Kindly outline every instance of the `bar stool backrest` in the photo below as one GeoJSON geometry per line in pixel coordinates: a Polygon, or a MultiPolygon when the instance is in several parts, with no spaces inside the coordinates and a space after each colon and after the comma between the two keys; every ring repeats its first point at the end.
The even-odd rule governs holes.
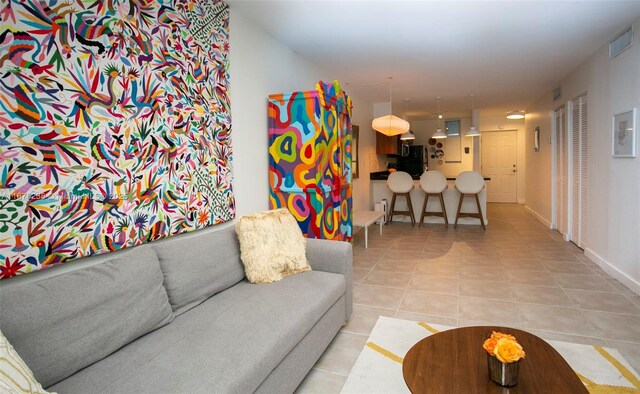
{"type": "Polygon", "coordinates": [[[401,171],[391,172],[388,178],[387,183],[388,188],[394,193],[402,194],[410,192],[414,186],[412,177],[406,172],[401,171]]]}
{"type": "Polygon", "coordinates": [[[467,171],[459,174],[456,179],[455,184],[456,189],[461,193],[468,194],[476,194],[483,190],[485,186],[485,182],[482,175],[478,172],[472,171],[467,171]]]}
{"type": "Polygon", "coordinates": [[[431,193],[435,194],[440,193],[447,189],[448,185],[446,177],[439,171],[430,170],[423,173],[420,179],[420,185],[425,193],[431,193]]]}

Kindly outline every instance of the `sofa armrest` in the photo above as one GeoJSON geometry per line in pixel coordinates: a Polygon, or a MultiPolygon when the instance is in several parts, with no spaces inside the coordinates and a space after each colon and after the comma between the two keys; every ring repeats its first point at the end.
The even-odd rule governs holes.
{"type": "Polygon", "coordinates": [[[317,239],[307,239],[306,253],[307,259],[312,269],[315,270],[345,275],[345,299],[346,303],[345,314],[345,321],[349,320],[352,310],[353,283],[352,276],[352,267],[353,255],[351,243],[346,242],[317,239]]]}

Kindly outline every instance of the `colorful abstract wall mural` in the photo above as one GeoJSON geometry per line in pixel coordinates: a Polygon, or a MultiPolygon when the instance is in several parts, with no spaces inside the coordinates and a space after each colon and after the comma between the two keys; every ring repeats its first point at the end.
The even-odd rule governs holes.
{"type": "Polygon", "coordinates": [[[5,278],[46,268],[74,258],[117,250],[231,220],[236,214],[232,190],[228,58],[228,5],[217,0],[0,0],[0,278],[5,278]]]}
{"type": "Polygon", "coordinates": [[[269,96],[269,154],[270,208],[287,208],[293,214],[305,237],[347,241],[352,240],[352,228],[351,115],[352,103],[337,81],[332,84],[320,81],[315,90],[273,95],[269,96]]]}

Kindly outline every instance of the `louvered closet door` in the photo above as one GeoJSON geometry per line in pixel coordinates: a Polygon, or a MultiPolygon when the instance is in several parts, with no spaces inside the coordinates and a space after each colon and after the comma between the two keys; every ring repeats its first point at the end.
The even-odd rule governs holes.
{"type": "Polygon", "coordinates": [[[567,121],[566,111],[563,106],[554,112],[555,140],[555,175],[556,179],[555,192],[555,228],[566,237],[568,230],[567,221],[568,201],[568,150],[567,121]]]}
{"type": "Polygon", "coordinates": [[[571,180],[569,213],[570,229],[569,236],[570,240],[583,249],[586,236],[588,218],[587,214],[588,168],[588,137],[587,104],[587,96],[585,95],[575,99],[570,102],[571,115],[570,124],[570,132],[571,136],[570,145],[570,153],[571,157],[570,168],[570,180],[571,180]]]}

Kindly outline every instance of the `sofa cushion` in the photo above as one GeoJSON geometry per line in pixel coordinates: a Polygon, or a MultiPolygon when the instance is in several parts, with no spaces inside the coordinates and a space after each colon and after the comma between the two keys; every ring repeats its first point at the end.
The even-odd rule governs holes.
{"type": "Polygon", "coordinates": [[[0,392],[7,393],[20,393],[43,394],[48,394],[34,377],[32,372],[12,346],[0,330],[0,392]]]}
{"type": "Polygon", "coordinates": [[[248,280],[253,283],[270,283],[281,280],[285,276],[296,273],[307,271],[311,269],[307,261],[305,253],[306,247],[305,239],[293,215],[286,209],[278,209],[242,216],[236,224],[236,230],[240,243],[242,260],[248,280]]]}
{"type": "Polygon", "coordinates": [[[32,370],[36,378],[46,387],[105,357],[144,334],[169,323],[173,318],[156,255],[149,247],[141,246],[106,262],[39,281],[3,288],[0,300],[0,328],[32,370]]]}
{"type": "Polygon", "coordinates": [[[228,288],[241,281],[244,277],[244,272],[240,259],[240,252],[237,238],[233,226],[228,228],[211,232],[205,230],[202,234],[184,235],[168,240],[159,242],[153,246],[157,254],[164,277],[165,286],[174,313],[178,315],[194,307],[213,295],[228,288]]]}
{"type": "MultiPolygon", "coordinates": [[[[287,277],[270,285],[255,285],[244,281],[210,298],[200,305],[177,317],[172,323],[137,340],[105,359],[48,389],[64,393],[104,392],[109,393],[252,393],[306,335],[323,315],[337,302],[344,302],[345,281],[343,275],[313,271],[287,277]]],[[[343,315],[339,313],[337,327],[343,320],[343,315]]]]}

